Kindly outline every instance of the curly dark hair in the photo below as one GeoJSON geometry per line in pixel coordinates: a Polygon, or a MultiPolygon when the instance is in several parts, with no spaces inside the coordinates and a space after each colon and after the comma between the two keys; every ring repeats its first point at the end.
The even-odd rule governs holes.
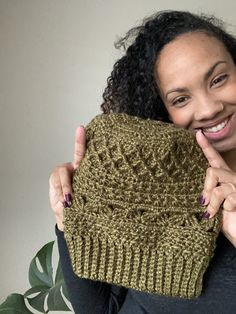
{"type": "Polygon", "coordinates": [[[115,112],[119,113],[123,112],[132,115],[138,116],[145,119],[148,118],[170,122],[168,118],[168,114],[160,97],[154,75],[154,66],[159,55],[164,46],[181,34],[198,31],[203,32],[210,36],[214,36],[224,44],[236,64],[236,39],[230,34],[225,31],[223,22],[215,17],[202,14],[198,15],[189,12],[168,10],[159,12],[144,21],[142,25],[134,28],[129,31],[126,36],[116,43],[117,48],[123,47],[126,51],[125,55],[114,64],[113,70],[107,81],[107,86],[103,94],[104,101],[101,106],[103,113],[115,112]],[[127,44],[131,39],[132,43],[127,48],[127,44]]]}

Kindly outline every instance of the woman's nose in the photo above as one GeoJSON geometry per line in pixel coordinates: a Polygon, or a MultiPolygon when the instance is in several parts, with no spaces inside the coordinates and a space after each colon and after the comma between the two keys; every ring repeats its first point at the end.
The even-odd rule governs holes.
{"type": "Polygon", "coordinates": [[[198,100],[198,104],[196,106],[195,116],[195,120],[199,121],[202,120],[209,120],[215,118],[218,114],[224,110],[224,106],[222,102],[218,100],[213,99],[209,97],[205,97],[204,99],[202,98],[198,100]]]}

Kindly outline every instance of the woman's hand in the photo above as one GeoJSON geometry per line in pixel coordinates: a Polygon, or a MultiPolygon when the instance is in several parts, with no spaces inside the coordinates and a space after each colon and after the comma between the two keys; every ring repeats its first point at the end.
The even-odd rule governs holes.
{"type": "Polygon", "coordinates": [[[223,215],[223,223],[222,230],[224,234],[236,248],[236,173],[230,169],[218,152],[211,145],[201,131],[197,131],[196,138],[204,154],[208,160],[210,166],[207,170],[204,187],[202,194],[202,205],[206,205],[206,210],[204,214],[204,218],[208,219],[214,216],[218,211],[221,206],[223,215]]]}
{"type": "Polygon", "coordinates": [[[79,165],[85,154],[86,148],[86,133],[84,128],[82,126],[76,129],[75,139],[74,158],[73,162],[65,163],[54,168],[54,169],[49,179],[49,192],[50,204],[55,214],[56,222],[59,230],[63,231],[64,228],[63,223],[63,209],[66,207],[71,205],[72,197],[72,175],[75,170],[79,165]]]}

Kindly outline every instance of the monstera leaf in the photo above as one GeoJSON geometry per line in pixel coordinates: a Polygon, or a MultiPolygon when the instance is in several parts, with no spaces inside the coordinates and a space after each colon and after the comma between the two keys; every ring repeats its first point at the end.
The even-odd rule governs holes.
{"type": "Polygon", "coordinates": [[[58,264],[55,277],[53,275],[52,256],[54,241],[52,241],[42,247],[30,263],[29,274],[29,280],[31,288],[25,292],[24,296],[19,294],[11,294],[1,306],[0,304],[0,312],[8,314],[23,313],[32,313],[29,308],[28,310],[27,303],[34,309],[42,313],[47,313],[50,311],[71,311],[64,300],[67,298],[67,293],[61,270],[60,261],[58,264]]]}
{"type": "Polygon", "coordinates": [[[27,308],[25,303],[24,296],[20,294],[11,294],[11,295],[7,297],[7,298],[0,306],[0,313],[3,314],[23,314],[21,313],[28,314],[32,314],[32,312],[27,308]]]}

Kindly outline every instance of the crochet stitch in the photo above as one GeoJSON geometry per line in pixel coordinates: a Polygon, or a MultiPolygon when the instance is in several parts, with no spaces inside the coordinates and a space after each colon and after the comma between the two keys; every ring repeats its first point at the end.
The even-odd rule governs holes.
{"type": "Polygon", "coordinates": [[[209,220],[202,219],[203,207],[196,202],[202,190],[206,171],[208,164],[193,135],[189,132],[168,123],[121,114],[112,113],[97,116],[86,126],[87,146],[86,154],[79,167],[74,173],[73,182],[74,196],[72,206],[64,210],[64,230],[74,272],[80,277],[116,284],[146,292],[189,298],[198,296],[201,292],[203,276],[214,253],[215,245],[221,226],[221,220],[219,215],[209,220]]]}

